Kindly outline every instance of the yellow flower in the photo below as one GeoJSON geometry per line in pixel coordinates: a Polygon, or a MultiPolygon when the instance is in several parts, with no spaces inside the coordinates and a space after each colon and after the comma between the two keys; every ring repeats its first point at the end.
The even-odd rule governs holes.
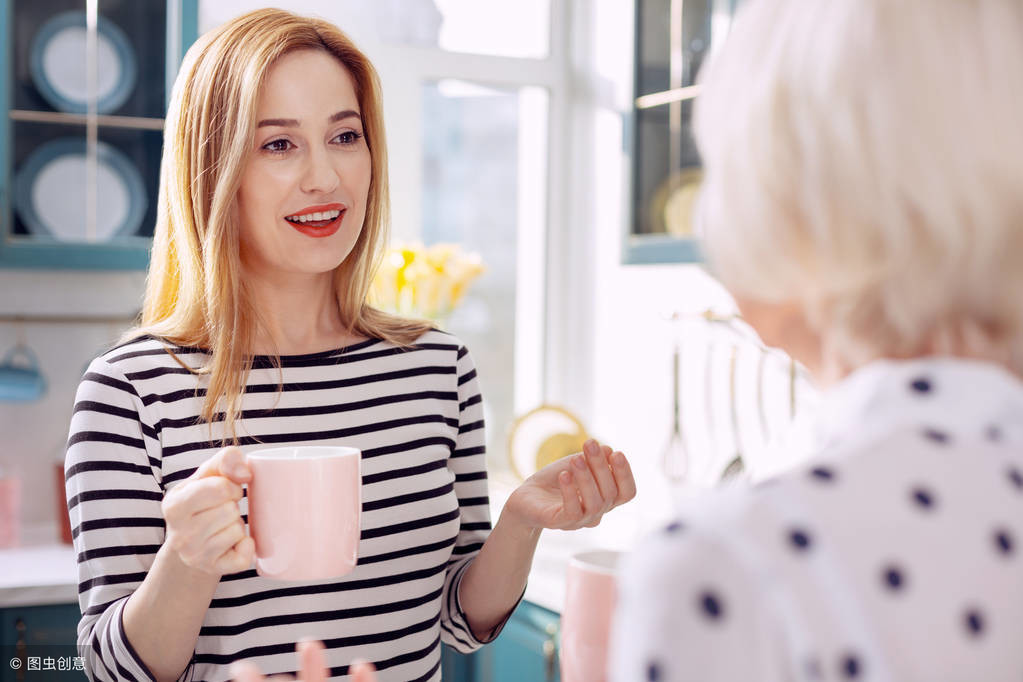
{"type": "Polygon", "coordinates": [[[396,245],[388,250],[371,284],[370,303],[379,309],[401,315],[422,317],[438,321],[448,316],[463,299],[470,285],[485,269],[477,253],[464,253],[458,244],[443,243],[425,247],[418,243],[396,245]]]}

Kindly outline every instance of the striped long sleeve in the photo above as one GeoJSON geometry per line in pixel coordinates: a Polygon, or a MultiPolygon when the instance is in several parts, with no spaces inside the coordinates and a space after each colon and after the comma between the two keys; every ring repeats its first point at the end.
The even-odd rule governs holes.
{"type": "Polygon", "coordinates": [[[80,604],[83,615],[78,627],[78,645],[92,680],[141,680],[154,679],[126,638],[120,617],[127,599],[141,583],[152,564],[165,535],[161,506],[163,495],[159,466],[159,446],[155,427],[142,416],[146,411],[138,394],[120,371],[101,358],[93,360],[79,387],[74,408],[65,466],[67,498],[78,564],[80,604]]]}
{"type": "MultiPolygon", "coordinates": [[[[461,346],[458,351],[457,375],[459,412],[458,436],[449,461],[449,467],[454,474],[454,485],[460,512],[460,524],[458,536],[448,565],[442,609],[442,640],[458,651],[468,653],[479,648],[483,644],[472,633],[458,599],[458,588],[465,571],[482,546],[491,528],[485,464],[485,438],[482,399],[476,371],[467,349],[461,346]]],[[[492,640],[503,626],[503,622],[486,640],[492,640]]]]}
{"type": "MultiPolygon", "coordinates": [[[[296,673],[295,643],[306,637],[324,641],[332,679],[347,679],[348,663],[359,657],[375,663],[380,681],[440,680],[440,641],[467,652],[482,645],[472,636],[458,601],[458,584],[490,531],[482,400],[472,358],[458,338],[431,330],[406,349],[375,339],[332,351],[281,357],[279,367],[269,358],[257,356],[247,381],[237,436],[243,452],[284,445],[347,445],[362,451],[362,523],[358,565],[349,575],[330,581],[290,582],[265,579],[250,570],[222,577],[207,612],[185,680],[227,681],[231,661],[252,659],[266,675],[296,673]]],[[[67,491],[79,562],[80,598],[83,614],[78,634],[91,678],[101,680],[146,680],[150,677],[122,631],[120,613],[127,598],[141,583],[166,535],[160,505],[164,494],[183,481],[221,447],[222,425],[199,422],[207,378],[190,372],[208,357],[202,349],[176,347],[156,338],[142,338],[111,350],[93,362],[79,389],[66,456],[67,491]]],[[[240,510],[247,523],[247,499],[241,499],[240,510]]]]}

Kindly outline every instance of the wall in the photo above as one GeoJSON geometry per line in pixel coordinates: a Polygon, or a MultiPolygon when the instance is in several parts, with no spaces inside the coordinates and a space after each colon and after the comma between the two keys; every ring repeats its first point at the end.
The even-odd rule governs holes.
{"type": "Polygon", "coordinates": [[[137,272],[92,273],[88,272],[0,269],[0,349],[5,352],[20,340],[27,344],[37,356],[48,383],[47,393],[41,401],[30,403],[0,403],[0,466],[22,478],[23,492],[22,517],[25,540],[53,538],[57,506],[53,462],[62,461],[77,384],[87,363],[117,337],[128,324],[115,322],[88,323],[38,322],[14,323],[8,319],[17,315],[122,318],[126,321],[140,308],[145,273],[137,272]]]}

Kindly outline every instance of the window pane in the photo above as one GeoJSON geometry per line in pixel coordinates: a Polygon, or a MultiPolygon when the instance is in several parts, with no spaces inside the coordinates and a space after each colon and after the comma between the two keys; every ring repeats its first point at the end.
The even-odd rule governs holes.
{"type": "Polygon", "coordinates": [[[542,327],[543,238],[546,220],[547,92],[538,88],[499,90],[461,81],[444,81],[423,86],[424,145],[423,149],[422,238],[425,244],[458,243],[464,250],[479,253],[487,270],[473,283],[465,300],[447,321],[447,328],[467,343],[476,362],[484,393],[488,433],[488,450],[499,464],[505,463],[506,432],[515,413],[536,405],[541,398],[541,361],[542,327]]]}
{"type": "Polygon", "coordinates": [[[513,57],[543,58],[549,53],[550,0],[516,0],[512,2],[481,2],[477,0],[376,0],[373,4],[373,23],[381,39],[387,42],[425,47],[437,47],[450,51],[513,57]]]}

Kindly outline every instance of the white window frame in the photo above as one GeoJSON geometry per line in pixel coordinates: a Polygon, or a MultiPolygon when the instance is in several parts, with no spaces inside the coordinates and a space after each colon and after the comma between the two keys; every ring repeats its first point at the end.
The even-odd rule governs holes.
{"type": "Polygon", "coordinates": [[[422,163],[423,137],[430,122],[423,120],[422,85],[448,78],[504,88],[541,87],[548,93],[546,180],[540,197],[527,197],[527,210],[518,211],[517,236],[516,318],[514,398],[514,411],[518,415],[550,399],[553,386],[552,359],[561,355],[553,333],[561,324],[563,307],[550,292],[564,291],[565,226],[569,204],[567,198],[569,141],[568,137],[571,90],[569,86],[570,38],[570,0],[551,0],[549,53],[545,58],[521,58],[459,53],[439,49],[388,44],[364,44],[364,49],[373,61],[381,77],[390,172],[392,239],[418,239],[422,213],[422,163]]]}

